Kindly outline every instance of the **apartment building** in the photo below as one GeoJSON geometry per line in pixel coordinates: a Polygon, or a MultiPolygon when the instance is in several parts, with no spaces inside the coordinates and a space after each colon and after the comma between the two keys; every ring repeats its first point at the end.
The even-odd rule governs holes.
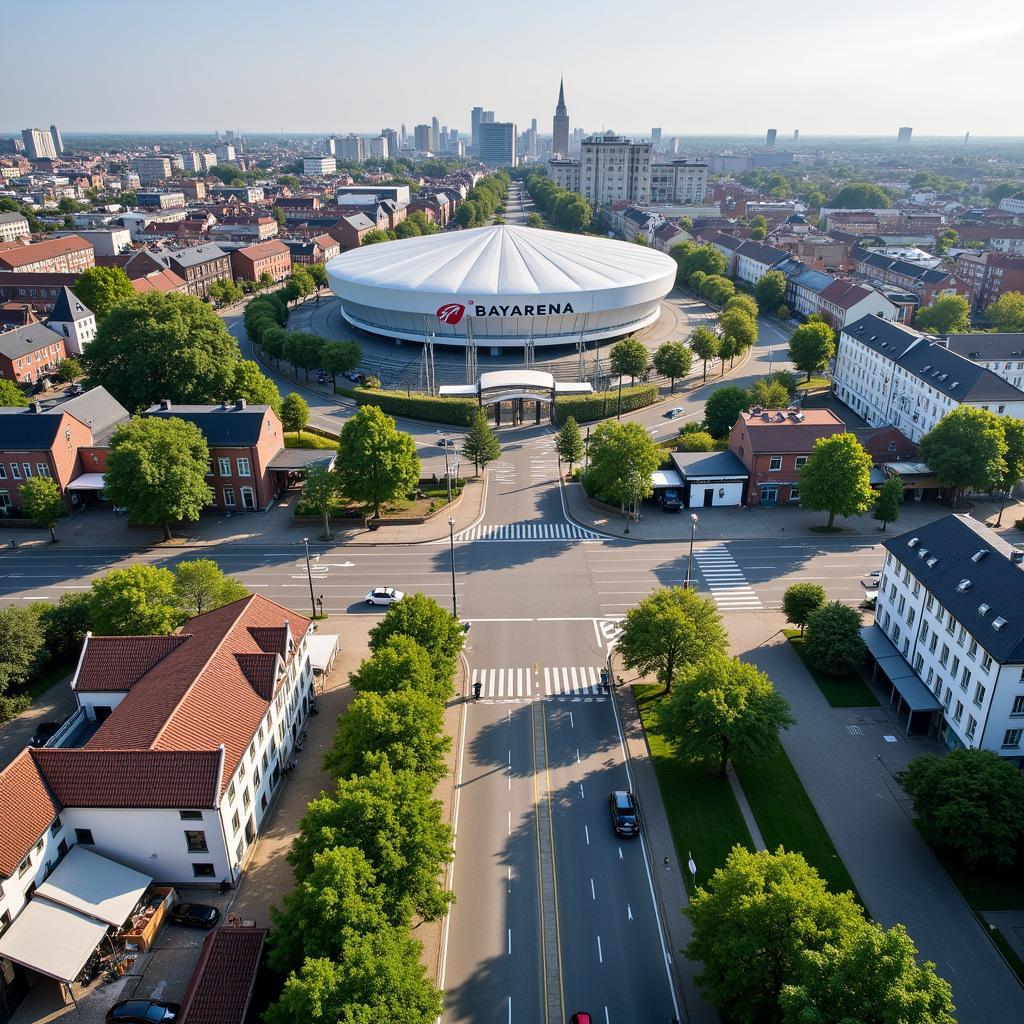
{"type": "Polygon", "coordinates": [[[293,265],[300,265],[323,264],[339,254],[341,250],[340,243],[329,234],[320,234],[305,240],[285,240],[284,243],[289,250],[293,265]]]}
{"type": "Polygon", "coordinates": [[[1024,291],[1024,255],[1015,255],[999,252],[983,252],[979,253],[963,252],[958,254],[955,262],[956,274],[964,282],[967,297],[973,308],[983,310],[1008,291],[1024,291]]]}
{"type": "Polygon", "coordinates": [[[327,155],[321,155],[319,156],[307,157],[303,158],[303,174],[306,176],[322,176],[336,173],[337,169],[337,165],[335,157],[327,155]]]}
{"type": "Polygon", "coordinates": [[[230,256],[233,273],[236,280],[256,281],[266,272],[276,283],[288,276],[291,271],[292,261],[289,247],[279,240],[272,240],[234,250],[230,256]]]}
{"type": "Polygon", "coordinates": [[[30,235],[30,229],[27,219],[19,213],[9,212],[0,213],[0,242],[11,242],[30,235]]]}
{"type": "Polygon", "coordinates": [[[148,209],[176,209],[185,207],[186,203],[184,191],[138,191],[137,196],[137,202],[139,206],[148,209]]]}
{"type": "Polygon", "coordinates": [[[0,250],[0,273],[79,273],[95,265],[94,249],[91,243],[75,234],[0,250]]]}
{"type": "Polygon", "coordinates": [[[1001,377],[1015,387],[1024,389],[1024,333],[971,333],[940,336],[935,340],[957,355],[970,360],[1001,377]]]}
{"type": "Polygon", "coordinates": [[[547,162],[547,175],[558,186],[569,191],[581,193],[581,159],[554,158],[547,162]]]}
{"type": "Polygon", "coordinates": [[[75,295],[70,288],[64,286],[47,320],[47,327],[62,337],[67,353],[77,356],[82,355],[87,345],[95,338],[97,329],[96,316],[75,295]]]}
{"type": "Polygon", "coordinates": [[[603,134],[585,137],[581,146],[580,193],[596,207],[622,200],[643,204],[651,202],[651,147],[649,142],[634,142],[610,130],[603,134]]]}
{"type": "Polygon", "coordinates": [[[17,382],[31,383],[52,373],[68,353],[63,339],[41,323],[31,323],[0,334],[0,377],[17,382]]]}
{"type": "Polygon", "coordinates": [[[684,159],[680,159],[669,162],[655,162],[651,166],[650,202],[654,204],[691,205],[699,205],[703,203],[707,189],[708,167],[706,163],[684,159]]]}
{"type": "Polygon", "coordinates": [[[204,298],[208,297],[210,285],[219,280],[232,281],[230,256],[213,243],[177,249],[158,250],[153,252],[153,256],[185,281],[187,293],[204,298]]]}
{"type": "Polygon", "coordinates": [[[134,168],[142,185],[162,180],[171,177],[173,170],[171,160],[166,157],[138,157],[134,162],[134,168]]]}
{"type": "Polygon", "coordinates": [[[965,291],[965,286],[958,276],[941,267],[931,267],[902,258],[888,256],[882,253],[856,248],[852,254],[856,271],[873,284],[890,286],[914,293],[922,306],[931,305],[939,295],[959,294],[965,291]]]}

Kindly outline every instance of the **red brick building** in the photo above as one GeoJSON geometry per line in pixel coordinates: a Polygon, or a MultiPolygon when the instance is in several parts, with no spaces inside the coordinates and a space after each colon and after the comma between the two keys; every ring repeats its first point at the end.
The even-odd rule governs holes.
{"type": "Polygon", "coordinates": [[[256,281],[264,273],[269,274],[276,283],[288,276],[291,271],[292,263],[291,253],[288,246],[277,240],[272,240],[234,250],[231,254],[231,265],[236,280],[256,281]]]}
{"type": "Polygon", "coordinates": [[[33,382],[51,373],[67,355],[63,338],[39,322],[0,333],[0,377],[19,382],[33,382]]]}
{"type": "Polygon", "coordinates": [[[997,300],[1002,294],[1012,291],[1024,291],[1024,257],[989,251],[978,253],[959,253],[956,259],[956,274],[965,281],[968,289],[968,300],[975,309],[983,309],[997,300]]]}
{"type": "Polygon", "coordinates": [[[17,273],[0,273],[0,299],[28,303],[39,312],[49,312],[63,293],[63,287],[73,287],[78,277],[77,273],[17,273]]]}
{"type": "Polygon", "coordinates": [[[95,265],[94,250],[92,243],[76,235],[68,235],[26,245],[20,245],[0,250],[0,272],[43,273],[79,273],[95,265]]]}
{"type": "Polygon", "coordinates": [[[341,250],[340,243],[329,234],[324,233],[305,240],[288,240],[283,243],[288,247],[293,265],[297,266],[301,265],[324,264],[335,256],[339,255],[341,250]]]}
{"type": "Polygon", "coordinates": [[[742,412],[730,434],[729,447],[750,473],[744,504],[753,505],[774,505],[799,502],[799,471],[809,458],[817,439],[845,432],[844,423],[829,410],[808,410],[798,411],[762,410],[742,412]]]}

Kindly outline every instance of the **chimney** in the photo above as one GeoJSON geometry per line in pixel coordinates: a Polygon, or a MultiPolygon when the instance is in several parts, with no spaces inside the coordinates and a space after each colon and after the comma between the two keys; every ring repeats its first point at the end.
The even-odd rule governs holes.
{"type": "Polygon", "coordinates": [[[245,409],[247,404],[245,398],[237,398],[235,404],[235,409],[240,411],[245,409]]]}
{"type": "Polygon", "coordinates": [[[30,403],[30,411],[35,414],[39,414],[43,412],[43,407],[41,401],[35,400],[30,403]]]}
{"type": "Polygon", "coordinates": [[[162,399],[159,404],[159,408],[163,411],[170,411],[172,407],[171,401],[167,399],[162,399]]]}

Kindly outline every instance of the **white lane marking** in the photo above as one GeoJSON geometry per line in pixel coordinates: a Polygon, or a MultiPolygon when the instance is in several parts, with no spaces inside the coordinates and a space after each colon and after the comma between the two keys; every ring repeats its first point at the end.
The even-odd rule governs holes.
{"type": "Polygon", "coordinates": [[[592,877],[590,880],[590,884],[592,895],[592,899],[596,902],[596,892],[594,880],[592,877]]]}
{"type": "Polygon", "coordinates": [[[603,956],[600,936],[598,934],[597,939],[597,946],[599,962],[603,964],[603,956]]]}
{"type": "Polygon", "coordinates": [[[590,845],[589,830],[588,826],[585,824],[585,839],[588,846],[590,845]]]}

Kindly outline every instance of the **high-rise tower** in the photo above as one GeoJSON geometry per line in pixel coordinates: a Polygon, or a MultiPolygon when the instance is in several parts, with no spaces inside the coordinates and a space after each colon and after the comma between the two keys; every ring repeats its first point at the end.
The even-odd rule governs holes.
{"type": "Polygon", "coordinates": [[[559,94],[553,121],[553,140],[552,149],[554,155],[564,157],[569,155],[569,117],[564,98],[564,77],[560,82],[559,94]]]}

